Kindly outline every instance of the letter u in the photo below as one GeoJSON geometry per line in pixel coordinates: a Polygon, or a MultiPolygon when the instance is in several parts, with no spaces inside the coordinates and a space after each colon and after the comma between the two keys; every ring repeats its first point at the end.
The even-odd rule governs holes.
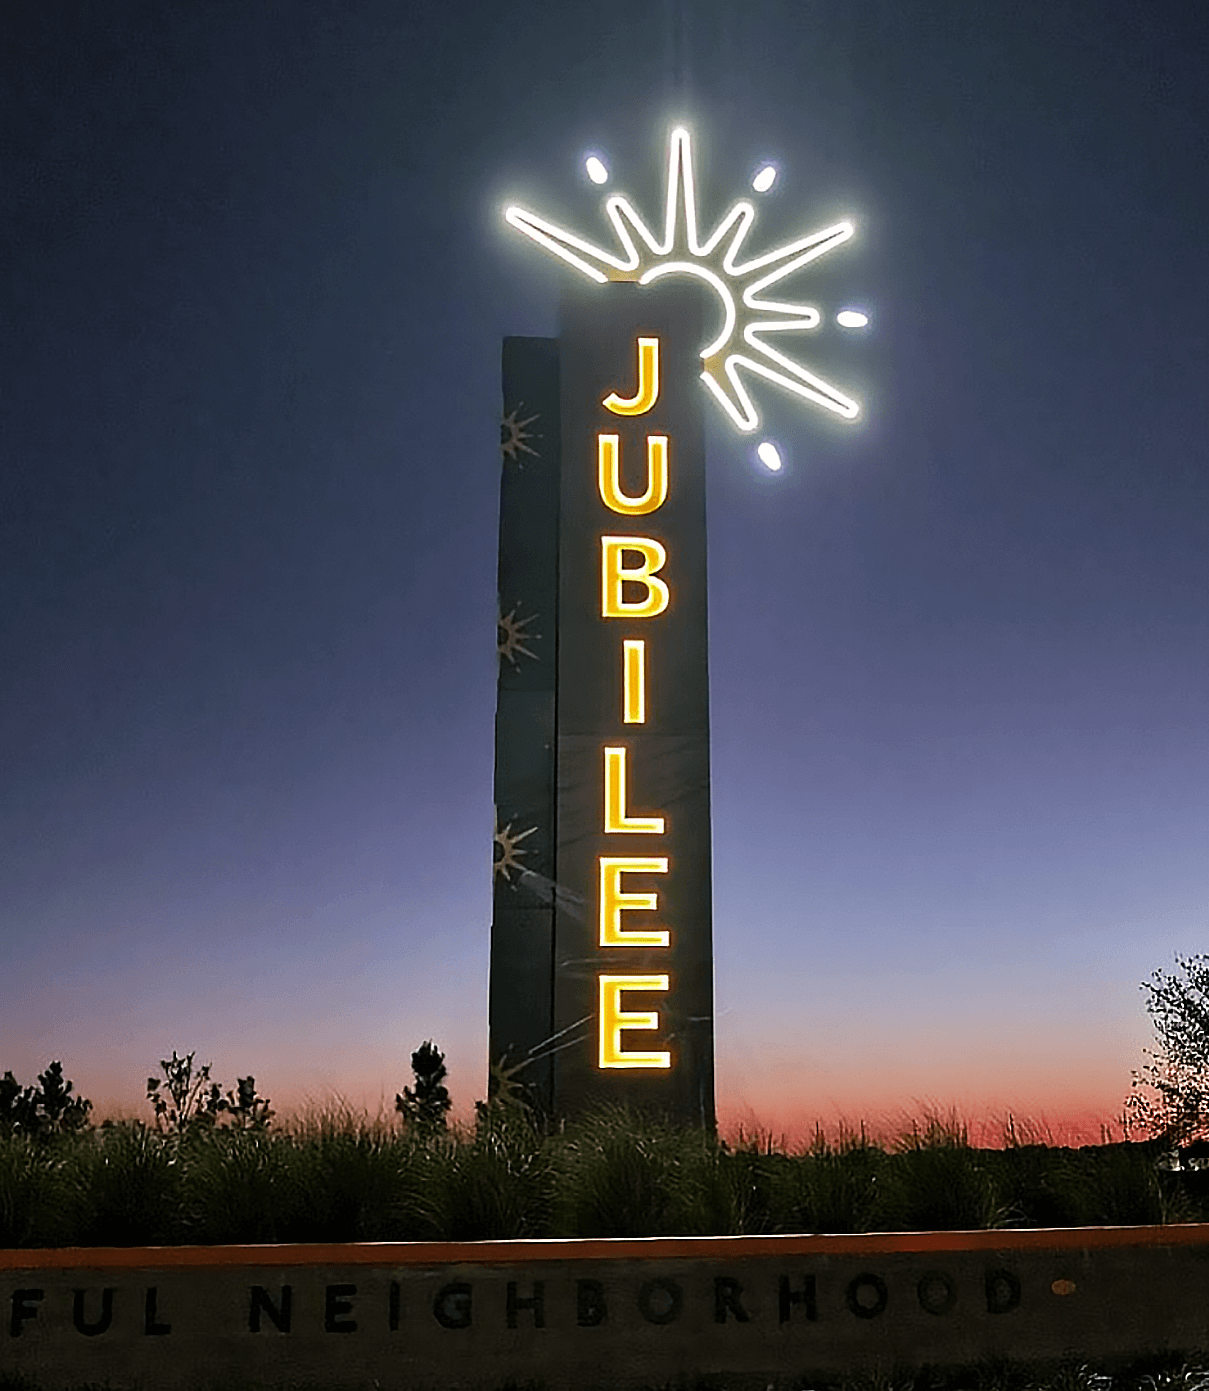
{"type": "Polygon", "coordinates": [[[640,496],[631,496],[623,492],[620,475],[620,448],[618,435],[602,433],[598,437],[598,475],[600,496],[610,510],[623,515],[644,515],[655,511],[666,501],[668,487],[668,437],[664,435],[648,435],[647,440],[647,474],[645,490],[640,496]]]}

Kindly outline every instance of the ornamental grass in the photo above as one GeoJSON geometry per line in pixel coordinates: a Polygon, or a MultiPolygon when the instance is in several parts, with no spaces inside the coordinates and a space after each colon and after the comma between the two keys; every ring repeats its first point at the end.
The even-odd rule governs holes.
{"type": "Polygon", "coordinates": [[[1123,1143],[1071,1149],[1030,1143],[989,1150],[971,1146],[963,1126],[928,1120],[882,1142],[847,1131],[792,1150],[756,1135],[728,1142],[627,1108],[612,1108],[545,1130],[521,1110],[484,1107],[472,1126],[427,1129],[335,1108],[278,1128],[205,1127],[167,1135],[133,1120],[53,1136],[0,1135],[0,1247],[261,1243],[811,1233],[1047,1226],[1146,1225],[1205,1220],[1209,1215],[1203,1172],[1171,1172],[1151,1145],[1123,1143]]]}

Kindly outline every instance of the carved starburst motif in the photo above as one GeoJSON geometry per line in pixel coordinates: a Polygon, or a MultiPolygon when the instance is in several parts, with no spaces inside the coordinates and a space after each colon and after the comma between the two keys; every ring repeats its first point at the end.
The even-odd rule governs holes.
{"type": "Polygon", "coordinates": [[[821,313],[813,306],[767,299],[769,288],[854,237],[854,224],[844,220],[747,260],[742,257],[744,244],[756,218],[753,204],[744,198],[736,201],[704,240],[699,234],[691,135],[679,126],[671,132],[667,173],[665,216],[662,237],[653,232],[626,196],[612,195],[603,206],[621,251],[609,251],[517,205],[506,207],[506,222],[599,284],[628,279],[645,285],[668,275],[691,275],[707,282],[718,295],[723,311],[722,326],[716,337],[701,350],[702,382],[733,424],[744,433],[756,430],[760,418],[739,373],[757,376],[845,419],[855,419],[860,409],[856,401],[765,340],[769,335],[817,328],[821,313]]]}
{"type": "Polygon", "coordinates": [[[507,659],[513,667],[519,666],[519,656],[525,656],[537,660],[538,655],[524,644],[540,639],[541,634],[529,631],[529,626],[538,620],[536,614],[521,618],[517,616],[519,605],[515,605],[508,614],[498,613],[497,618],[497,653],[501,659],[507,659]]]}
{"type": "Polygon", "coordinates": [[[525,404],[521,402],[512,411],[505,414],[501,420],[501,453],[505,459],[523,467],[522,453],[537,457],[538,453],[528,442],[539,437],[527,428],[541,418],[538,412],[521,419],[520,414],[525,404]]]}
{"type": "Polygon", "coordinates": [[[493,836],[493,881],[498,876],[502,876],[505,882],[512,886],[512,871],[522,874],[527,872],[521,858],[530,852],[518,848],[520,843],[537,831],[536,825],[515,833],[512,820],[501,828],[497,808],[493,836]]]}

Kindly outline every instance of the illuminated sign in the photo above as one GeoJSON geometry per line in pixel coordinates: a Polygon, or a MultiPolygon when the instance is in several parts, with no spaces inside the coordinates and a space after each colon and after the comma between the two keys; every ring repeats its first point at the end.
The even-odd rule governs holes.
{"type": "MultiPolygon", "coordinates": [[[[671,131],[662,236],[651,228],[624,194],[608,196],[603,208],[615,234],[620,251],[610,251],[522,207],[510,204],[503,213],[510,225],[596,283],[634,281],[647,286],[668,276],[691,276],[711,286],[722,309],[721,329],[700,351],[702,383],[733,425],[745,434],[758,428],[759,415],[740,374],[762,378],[810,403],[851,421],[859,414],[859,403],[766,339],[772,335],[817,329],[822,315],[816,307],[766,297],[775,285],[854,237],[854,225],[847,219],[793,240],[770,251],[744,259],[744,246],[757,218],[752,202],[739,198],[704,239],[699,233],[691,135],[681,126],[671,131]]],[[[657,375],[649,374],[640,339],[640,387],[630,402],[611,396],[605,405],[621,414],[642,414],[658,395],[657,375]]],[[[864,327],[868,317],[856,310],[842,310],[835,319],[842,328],[864,327]]],[[[756,192],[768,192],[776,178],[776,168],[767,164],[752,181],[756,192]]],[[[595,155],[587,163],[594,183],[606,183],[609,173],[595,155]]]]}
{"type": "MultiPolygon", "coordinates": [[[[654,538],[602,536],[601,614],[607,618],[650,619],[667,609],[671,595],[667,584],[655,574],[668,561],[665,547],[654,538]],[[627,604],[622,593],[626,582],[642,585],[645,598],[627,604]],[[639,568],[622,568],[619,558],[628,550],[643,557],[639,568]]],[[[622,1042],[623,1031],[659,1028],[659,1014],[621,1011],[618,1001],[622,991],[667,992],[669,976],[602,974],[599,978],[599,1066],[603,1068],[671,1068],[671,1054],[665,1050],[632,1051],[622,1042]]],[[[600,943],[603,947],[625,946],[667,948],[671,940],[669,930],[623,930],[620,917],[624,911],[656,911],[659,903],[657,893],[622,893],[619,882],[624,871],[668,874],[668,857],[618,857],[603,854],[599,857],[600,943]]],[[[669,441],[665,434],[647,434],[647,482],[641,498],[632,498],[621,492],[618,435],[598,433],[598,482],[601,501],[609,510],[626,515],[645,515],[657,511],[667,498],[669,441]]],[[[662,836],[666,827],[663,815],[633,817],[627,814],[627,747],[604,747],[604,832],[662,836]]],[[[637,416],[650,412],[659,398],[659,338],[639,337],[636,342],[638,386],[633,396],[624,400],[613,391],[602,400],[605,408],[617,414],[637,416]]],[[[621,644],[622,686],[621,714],[624,723],[645,722],[645,640],[627,639],[621,644]],[[640,722],[630,718],[641,710],[640,722]]]]}
{"type": "Polygon", "coordinates": [[[499,590],[499,694],[496,723],[496,831],[489,1030],[492,1061],[526,1084],[550,1113],[565,1114],[604,1102],[626,1101],[708,1127],[713,1124],[713,1009],[704,414],[698,363],[710,305],[671,273],[648,284],[574,285],[564,294],[558,340],[505,339],[499,590]]]}

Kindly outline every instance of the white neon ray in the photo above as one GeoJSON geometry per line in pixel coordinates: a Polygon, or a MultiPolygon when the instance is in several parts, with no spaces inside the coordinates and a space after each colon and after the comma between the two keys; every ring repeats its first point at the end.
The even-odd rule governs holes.
{"type": "Polygon", "coordinates": [[[603,204],[621,254],[608,250],[517,205],[506,207],[503,217],[512,226],[598,284],[627,279],[646,285],[668,274],[691,274],[711,285],[723,307],[723,329],[702,351],[704,385],[736,427],[746,433],[758,428],[759,416],[739,377],[739,369],[755,374],[808,401],[848,420],[859,415],[860,404],[791,357],[767,345],[761,334],[816,330],[822,318],[814,306],[763,298],[764,292],[855,236],[854,224],[845,220],[741,262],[740,256],[755,221],[755,208],[748,199],[737,199],[704,240],[699,233],[691,138],[685,127],[674,128],[669,143],[662,232],[655,232],[625,195],[613,194],[603,204]]]}

